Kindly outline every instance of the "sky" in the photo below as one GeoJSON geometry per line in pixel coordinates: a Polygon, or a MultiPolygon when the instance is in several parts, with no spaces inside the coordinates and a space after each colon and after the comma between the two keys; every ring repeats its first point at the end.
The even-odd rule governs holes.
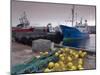
{"type": "MultiPolygon", "coordinates": [[[[72,11],[71,11],[73,7],[73,5],[71,4],[65,4],[49,3],[37,2],[17,1],[13,1],[12,4],[12,9],[11,13],[12,12],[11,16],[12,20],[12,26],[15,26],[19,24],[20,22],[19,23],[19,19],[23,14],[25,11],[26,13],[28,21],[29,19],[30,25],[31,26],[45,26],[49,23],[51,23],[54,27],[61,24],[64,24],[68,26],[72,26],[71,20],[72,18],[72,11]]],[[[78,23],[82,17],[83,21],[84,24],[84,20],[87,20],[88,25],[93,26],[95,25],[95,6],[85,5],[75,5],[74,14],[74,26],[77,20],[78,23]]]]}

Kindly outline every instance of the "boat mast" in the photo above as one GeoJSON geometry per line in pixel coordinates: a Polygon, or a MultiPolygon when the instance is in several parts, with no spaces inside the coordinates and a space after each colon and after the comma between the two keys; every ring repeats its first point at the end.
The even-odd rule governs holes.
{"type": "Polygon", "coordinates": [[[29,26],[30,23],[29,22],[27,18],[26,12],[24,10],[23,18],[25,27],[29,26]]]}
{"type": "Polygon", "coordinates": [[[76,26],[78,24],[77,21],[77,13],[75,13],[76,19],[76,26]]]}
{"type": "Polygon", "coordinates": [[[72,12],[72,26],[73,28],[74,20],[74,13],[75,5],[73,3],[72,12]]]}

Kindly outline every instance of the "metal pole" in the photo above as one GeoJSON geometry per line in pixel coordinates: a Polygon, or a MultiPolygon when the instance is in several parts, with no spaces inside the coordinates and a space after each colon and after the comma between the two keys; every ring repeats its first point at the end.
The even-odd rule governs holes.
{"type": "Polygon", "coordinates": [[[74,10],[75,6],[73,4],[72,13],[72,26],[73,28],[74,18],[74,10]]]}

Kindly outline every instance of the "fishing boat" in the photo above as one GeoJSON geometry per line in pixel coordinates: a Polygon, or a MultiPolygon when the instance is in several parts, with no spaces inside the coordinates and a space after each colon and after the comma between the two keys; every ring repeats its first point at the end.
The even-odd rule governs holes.
{"type": "Polygon", "coordinates": [[[74,47],[78,47],[78,46],[81,42],[82,41],[86,42],[83,40],[87,40],[89,37],[88,30],[88,26],[87,21],[86,19],[84,23],[82,23],[82,18],[81,18],[79,23],[76,22],[76,25],[73,26],[74,18],[74,6],[72,9],[72,27],[70,27],[66,25],[60,25],[61,30],[63,35],[63,45],[71,46],[74,47]]]}
{"type": "Polygon", "coordinates": [[[38,27],[33,26],[35,27],[30,26],[30,23],[28,19],[27,20],[27,16],[25,12],[23,14],[19,19],[20,23],[19,24],[18,23],[16,27],[12,27],[12,36],[13,38],[16,42],[28,45],[31,45],[32,47],[32,42],[33,40],[42,39],[46,39],[51,41],[55,43],[59,43],[58,44],[62,41],[63,37],[59,31],[55,32],[53,28],[52,27],[51,23],[48,23],[46,28],[45,26],[40,27],[36,26],[38,27]]]}

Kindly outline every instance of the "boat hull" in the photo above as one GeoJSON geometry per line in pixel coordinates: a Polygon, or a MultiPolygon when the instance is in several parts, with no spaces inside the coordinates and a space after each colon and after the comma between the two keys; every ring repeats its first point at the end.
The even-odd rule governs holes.
{"type": "Polygon", "coordinates": [[[63,40],[63,45],[67,46],[78,47],[80,44],[81,43],[84,41],[85,42],[88,38],[89,40],[89,34],[87,33],[83,33],[81,32],[77,29],[73,27],[69,27],[62,25],[60,25],[60,27],[62,31],[63,37],[64,37],[63,40]]]}

